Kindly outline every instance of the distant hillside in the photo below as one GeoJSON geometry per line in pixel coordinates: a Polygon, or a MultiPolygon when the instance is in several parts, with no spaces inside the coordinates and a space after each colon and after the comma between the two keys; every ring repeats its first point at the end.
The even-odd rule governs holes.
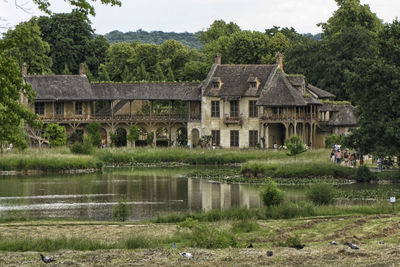
{"type": "Polygon", "coordinates": [[[124,33],[119,31],[113,31],[104,35],[108,39],[110,43],[127,42],[152,43],[159,45],[166,41],[166,40],[173,39],[182,43],[183,44],[188,46],[191,48],[201,49],[202,45],[195,34],[186,32],[182,33],[156,31],[148,32],[140,29],[135,32],[128,32],[124,33]]]}

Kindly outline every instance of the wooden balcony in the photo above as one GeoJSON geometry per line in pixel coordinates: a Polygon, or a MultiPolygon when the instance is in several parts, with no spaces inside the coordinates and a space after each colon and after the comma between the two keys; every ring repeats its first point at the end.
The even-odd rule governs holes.
{"type": "Polygon", "coordinates": [[[275,114],[271,115],[269,114],[265,114],[267,115],[262,115],[261,118],[262,121],[271,121],[276,122],[280,121],[284,122],[299,121],[307,121],[314,120],[317,118],[316,114],[301,114],[293,116],[287,115],[283,115],[275,114]]]}
{"type": "Polygon", "coordinates": [[[40,116],[40,119],[45,123],[84,123],[97,122],[101,123],[114,122],[130,122],[134,123],[141,122],[180,122],[184,123],[189,121],[193,121],[200,120],[200,118],[189,118],[188,114],[154,114],[150,115],[140,114],[134,114],[130,115],[128,114],[126,115],[116,115],[112,116],[108,115],[84,116],[74,116],[70,117],[64,116],[40,116]]]}
{"type": "Polygon", "coordinates": [[[230,115],[225,115],[223,120],[225,124],[233,124],[242,125],[243,121],[241,117],[240,116],[234,117],[228,116],[230,115]]]}

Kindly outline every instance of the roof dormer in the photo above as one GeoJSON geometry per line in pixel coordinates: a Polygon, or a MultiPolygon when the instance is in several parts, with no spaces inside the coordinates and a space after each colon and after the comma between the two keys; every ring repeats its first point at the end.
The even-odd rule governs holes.
{"type": "Polygon", "coordinates": [[[250,76],[247,82],[248,82],[249,86],[249,89],[258,89],[260,84],[260,82],[258,78],[256,77],[250,76]]]}
{"type": "Polygon", "coordinates": [[[211,81],[211,88],[214,89],[220,89],[222,86],[222,82],[220,78],[221,77],[213,77],[211,81]]]}

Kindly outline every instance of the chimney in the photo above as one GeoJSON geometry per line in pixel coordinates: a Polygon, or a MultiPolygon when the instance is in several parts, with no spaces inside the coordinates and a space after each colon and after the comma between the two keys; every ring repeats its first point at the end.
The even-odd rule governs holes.
{"type": "Polygon", "coordinates": [[[27,64],[24,62],[22,66],[21,72],[22,70],[22,76],[27,76],[27,64]]]}
{"type": "Polygon", "coordinates": [[[80,63],[79,68],[79,75],[86,75],[86,69],[84,63],[80,63]]]}
{"type": "Polygon", "coordinates": [[[220,65],[221,65],[221,54],[219,53],[217,53],[214,58],[215,60],[215,64],[220,65]]]}
{"type": "Polygon", "coordinates": [[[280,53],[278,53],[277,56],[276,64],[278,64],[279,68],[283,71],[284,71],[283,66],[283,55],[280,53]]]}

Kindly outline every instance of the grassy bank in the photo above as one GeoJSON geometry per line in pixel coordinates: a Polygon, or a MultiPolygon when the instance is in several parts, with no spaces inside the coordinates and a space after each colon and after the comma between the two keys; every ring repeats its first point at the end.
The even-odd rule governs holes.
{"type": "Polygon", "coordinates": [[[59,222],[35,222],[0,225],[1,238],[0,243],[0,259],[3,266],[35,266],[40,264],[39,252],[55,258],[58,265],[101,266],[125,266],[133,264],[143,266],[179,266],[183,265],[218,266],[230,265],[241,266],[314,266],[316,262],[320,266],[372,266],[379,262],[379,266],[396,266],[400,259],[398,244],[400,240],[399,215],[374,215],[370,216],[327,217],[287,220],[223,220],[216,222],[198,222],[191,220],[176,224],[75,224],[59,222]],[[352,250],[343,243],[350,242],[359,246],[360,250],[352,250]],[[299,250],[289,247],[297,243],[306,244],[305,249],[299,250]],[[186,259],[179,254],[184,251],[192,253],[193,259],[186,259]],[[265,254],[267,250],[273,251],[273,256],[269,257],[265,254]],[[337,245],[330,245],[331,241],[336,241],[337,245]],[[246,248],[251,242],[254,248],[246,248]],[[173,241],[177,248],[173,248],[173,241]]]}
{"type": "Polygon", "coordinates": [[[267,162],[253,161],[251,162],[247,162],[241,166],[241,171],[243,175],[250,177],[275,177],[279,178],[306,177],[312,177],[331,176],[335,178],[354,178],[356,173],[356,169],[340,166],[336,164],[332,164],[331,162],[315,161],[299,161],[277,162],[267,162]]]}
{"type": "Polygon", "coordinates": [[[241,163],[251,160],[257,159],[268,160],[285,160],[289,158],[284,151],[277,152],[262,150],[225,150],[219,149],[215,151],[204,149],[165,148],[138,148],[136,149],[122,148],[116,149],[108,149],[98,150],[95,155],[99,159],[108,165],[133,165],[137,163],[145,163],[149,164],[167,162],[176,162],[185,163],[193,165],[219,165],[241,163]]]}
{"type": "Polygon", "coordinates": [[[69,149],[65,148],[51,149],[35,149],[31,148],[24,151],[16,151],[5,153],[0,156],[0,171],[24,171],[33,170],[47,172],[60,172],[69,170],[86,169],[101,169],[104,164],[100,161],[92,156],[74,155],[70,153],[69,149]]]}

